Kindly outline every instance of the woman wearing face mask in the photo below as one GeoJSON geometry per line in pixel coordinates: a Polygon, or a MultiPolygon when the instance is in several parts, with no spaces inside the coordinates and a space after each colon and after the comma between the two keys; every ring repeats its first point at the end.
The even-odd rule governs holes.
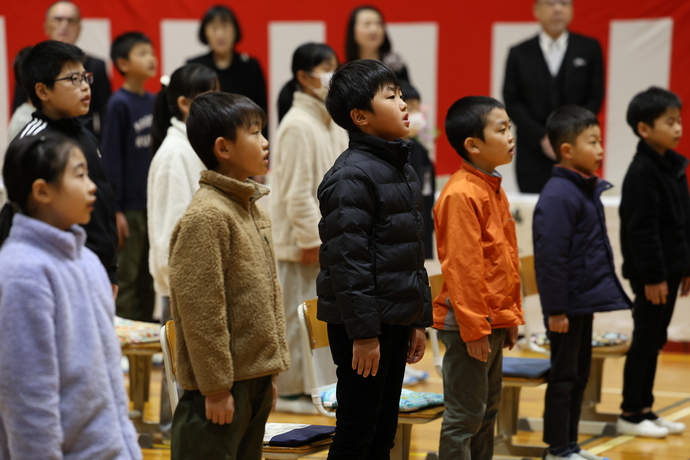
{"type": "Polygon", "coordinates": [[[266,86],[263,72],[258,61],[245,53],[236,53],[235,46],[241,41],[242,35],[241,28],[233,11],[224,5],[217,5],[208,9],[201,21],[198,37],[201,42],[209,46],[211,50],[209,53],[189,60],[188,63],[196,63],[204,65],[215,71],[220,82],[221,92],[235,93],[247,96],[266,112],[267,106],[266,86]]]}
{"type": "Polygon", "coordinates": [[[376,7],[367,5],[355,8],[350,15],[347,32],[346,45],[346,56],[348,62],[360,59],[372,59],[382,61],[394,71],[400,81],[410,81],[407,68],[402,57],[393,51],[385,27],[385,23],[382,13],[376,7]]]}
{"type": "Polygon", "coordinates": [[[319,270],[318,257],[320,242],[318,227],[320,216],[317,198],[317,189],[323,177],[340,154],[347,148],[348,134],[332,121],[325,107],[325,101],[331,76],[339,65],[334,50],[325,44],[309,43],[296,48],[292,61],[292,79],[282,89],[277,103],[280,122],[271,153],[271,175],[269,179],[272,189],[270,208],[273,225],[274,244],[278,266],[278,275],[283,289],[288,343],[291,359],[291,368],[277,377],[278,395],[277,410],[296,413],[316,413],[310,397],[303,355],[301,351],[297,304],[316,297],[315,282],[319,270]]]}

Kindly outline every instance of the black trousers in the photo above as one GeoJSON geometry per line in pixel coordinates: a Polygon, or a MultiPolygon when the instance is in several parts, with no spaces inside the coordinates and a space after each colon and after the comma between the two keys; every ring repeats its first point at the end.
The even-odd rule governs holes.
{"type": "Polygon", "coordinates": [[[578,441],[578,427],[584,391],[590,374],[592,351],[591,343],[593,314],[586,315],[569,318],[569,327],[567,333],[556,333],[548,331],[547,335],[551,343],[551,353],[550,357],[551,365],[547,389],[545,394],[544,431],[543,439],[552,449],[559,449],[564,448],[578,441]]]}
{"type": "Polygon", "coordinates": [[[644,283],[631,283],[635,296],[633,311],[634,327],[631,346],[627,354],[624,370],[622,411],[627,412],[638,413],[645,408],[652,407],[654,402],[653,387],[659,353],[667,341],[667,329],[671,320],[681,281],[681,275],[674,275],[667,278],[668,294],[666,305],[655,305],[648,301],[645,296],[644,283]]]}
{"type": "Polygon", "coordinates": [[[335,436],[328,456],[328,460],[389,460],[397,428],[400,396],[405,367],[410,327],[381,324],[382,333],[379,337],[381,358],[377,375],[364,378],[352,369],[353,349],[353,340],[349,339],[345,327],[341,325],[328,324],[328,333],[333,360],[337,367],[338,382],[336,391],[338,404],[335,436]]]}

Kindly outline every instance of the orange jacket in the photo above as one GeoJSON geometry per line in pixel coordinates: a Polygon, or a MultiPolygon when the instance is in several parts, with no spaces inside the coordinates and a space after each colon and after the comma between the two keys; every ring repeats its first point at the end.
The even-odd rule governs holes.
{"type": "Polygon", "coordinates": [[[439,260],[445,282],[433,304],[434,328],[459,331],[464,342],[475,340],[491,333],[492,328],[506,328],[524,324],[520,290],[519,265],[515,224],[509,209],[509,203],[501,186],[501,179],[480,171],[465,161],[459,170],[453,175],[445,186],[434,208],[434,218],[439,260]]]}

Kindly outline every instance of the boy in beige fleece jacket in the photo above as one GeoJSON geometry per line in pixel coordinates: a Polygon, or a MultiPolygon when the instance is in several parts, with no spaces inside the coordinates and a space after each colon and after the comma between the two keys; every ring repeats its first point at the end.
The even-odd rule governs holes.
{"type": "Polygon", "coordinates": [[[261,131],[267,120],[264,112],[246,97],[228,93],[204,93],[193,100],[187,122],[187,134],[193,148],[208,169],[201,173],[200,188],[173,232],[170,249],[170,273],[171,307],[177,331],[176,362],[178,380],[184,391],[174,414],[172,432],[172,459],[228,458],[241,460],[260,459],[265,424],[276,398],[275,376],[289,367],[289,356],[285,336],[285,319],[271,236],[271,223],[268,214],[256,201],[268,193],[268,189],[247,177],[266,174],[268,167],[268,143],[261,131]]]}

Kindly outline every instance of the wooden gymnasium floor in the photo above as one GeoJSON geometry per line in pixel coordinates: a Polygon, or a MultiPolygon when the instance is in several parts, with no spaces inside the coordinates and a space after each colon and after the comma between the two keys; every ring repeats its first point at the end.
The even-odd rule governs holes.
{"type": "MultiPolygon", "coordinates": [[[[681,436],[670,436],[663,440],[637,439],[629,436],[605,437],[581,436],[581,446],[613,460],[690,460],[690,428],[681,436]]],[[[660,414],[670,419],[682,421],[690,427],[690,354],[663,353],[661,357],[655,388],[656,397],[655,410],[660,414]]],[[[604,412],[616,412],[620,401],[623,359],[609,359],[605,362],[602,401],[598,409],[604,412]]],[[[415,425],[412,431],[411,459],[425,459],[427,452],[437,451],[441,420],[423,425],[415,425]]],[[[544,386],[533,389],[526,388],[521,391],[520,417],[540,417],[543,409],[544,386]]],[[[416,366],[429,372],[430,378],[424,383],[412,388],[418,391],[442,392],[442,381],[434,369],[430,349],[424,359],[416,366]]],[[[151,399],[147,405],[146,414],[148,420],[156,420],[158,416],[161,371],[155,367],[152,376],[151,399]]],[[[335,420],[319,416],[301,416],[289,414],[273,413],[268,421],[281,422],[323,424],[332,425],[335,420]]],[[[157,444],[154,449],[143,450],[145,460],[170,460],[170,448],[157,444]]],[[[541,444],[541,432],[519,432],[516,441],[527,444],[541,444]]],[[[532,353],[515,350],[505,355],[526,356],[536,356],[532,353]]],[[[326,459],[326,454],[318,454],[305,458],[314,459],[326,459]]]]}

